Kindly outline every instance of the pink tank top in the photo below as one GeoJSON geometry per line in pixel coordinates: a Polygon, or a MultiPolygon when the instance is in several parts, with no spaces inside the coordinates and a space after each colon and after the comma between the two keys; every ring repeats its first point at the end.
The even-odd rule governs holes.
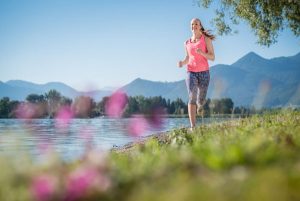
{"type": "Polygon", "coordinates": [[[189,60],[187,66],[187,71],[192,72],[200,72],[209,70],[209,65],[207,59],[203,56],[197,53],[196,51],[199,47],[203,52],[207,53],[207,49],[205,39],[206,38],[202,35],[200,38],[200,40],[194,43],[191,42],[191,39],[187,40],[185,44],[189,58],[189,60]]]}

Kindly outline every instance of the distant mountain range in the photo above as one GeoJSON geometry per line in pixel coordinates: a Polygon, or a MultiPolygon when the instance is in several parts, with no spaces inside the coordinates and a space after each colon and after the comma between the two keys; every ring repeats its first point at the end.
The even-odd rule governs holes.
{"type": "Polygon", "coordinates": [[[36,94],[44,94],[51,90],[52,89],[59,91],[62,95],[73,99],[81,95],[86,95],[91,96],[96,100],[100,100],[105,96],[109,96],[112,92],[113,91],[103,90],[98,90],[86,92],[82,92],[78,91],[71,87],[63,83],[59,82],[51,82],[44,84],[37,84],[25,81],[19,80],[12,80],[5,82],[6,83],[0,81],[0,98],[4,97],[8,97],[12,100],[17,100],[21,101],[25,100],[28,95],[33,93],[36,94]]]}
{"type": "MultiPolygon", "coordinates": [[[[270,107],[293,105],[300,106],[300,53],[289,57],[281,57],[270,59],[265,59],[253,52],[250,52],[231,65],[215,65],[210,68],[211,78],[207,98],[220,98],[227,97],[231,98],[236,106],[242,106],[270,107]]],[[[4,83],[0,81],[0,98],[4,97],[8,97],[13,100],[25,100],[28,94],[34,93],[37,94],[43,94],[52,89],[59,91],[63,95],[70,98],[74,98],[81,95],[87,95],[92,96],[97,102],[105,96],[111,95],[112,91],[108,90],[102,90],[87,92],[80,92],[62,83],[56,82],[52,82],[44,84],[36,84],[29,82],[18,80],[12,80],[4,83]]],[[[137,78],[130,83],[120,88],[130,96],[142,95],[147,97],[154,96],[161,96],[167,99],[173,100],[180,98],[187,102],[187,93],[185,80],[174,82],[156,82],[137,78]]]]}

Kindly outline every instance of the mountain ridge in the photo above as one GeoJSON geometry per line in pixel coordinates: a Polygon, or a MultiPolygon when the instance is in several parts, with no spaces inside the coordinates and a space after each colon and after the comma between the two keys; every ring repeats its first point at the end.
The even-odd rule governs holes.
{"type": "MultiPolygon", "coordinates": [[[[230,65],[222,64],[218,64],[210,67],[210,74],[211,78],[207,96],[209,98],[222,98],[227,97],[232,99],[236,106],[248,106],[255,105],[258,101],[261,107],[272,107],[288,105],[300,105],[300,52],[292,56],[286,57],[279,57],[268,59],[263,58],[254,52],[250,52],[239,59],[234,63],[230,65]]],[[[81,95],[90,95],[97,101],[101,100],[104,96],[108,96],[114,91],[96,90],[89,92],[81,92],[61,82],[49,82],[45,84],[36,84],[31,82],[19,80],[11,80],[6,82],[0,81],[0,98],[6,96],[16,100],[25,100],[27,93],[45,93],[52,88],[58,90],[61,94],[70,98],[74,98],[81,95]]],[[[188,97],[186,87],[185,80],[182,80],[170,82],[154,81],[137,78],[120,88],[129,96],[133,96],[142,95],[147,97],[152,96],[161,96],[167,99],[173,100],[180,98],[186,101],[188,97]]]]}

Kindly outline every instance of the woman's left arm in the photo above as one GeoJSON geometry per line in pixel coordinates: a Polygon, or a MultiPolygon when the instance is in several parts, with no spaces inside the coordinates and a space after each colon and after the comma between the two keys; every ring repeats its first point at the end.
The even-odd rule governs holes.
{"type": "Polygon", "coordinates": [[[212,61],[214,61],[215,57],[214,50],[213,46],[212,41],[210,38],[206,37],[205,38],[205,39],[207,47],[208,52],[205,54],[207,54],[206,58],[212,61]]]}
{"type": "Polygon", "coordinates": [[[199,49],[197,49],[197,53],[200,54],[205,57],[205,58],[209,60],[214,61],[215,57],[214,50],[213,46],[212,41],[210,38],[206,37],[205,36],[205,40],[207,49],[207,53],[204,52],[199,49]]]}

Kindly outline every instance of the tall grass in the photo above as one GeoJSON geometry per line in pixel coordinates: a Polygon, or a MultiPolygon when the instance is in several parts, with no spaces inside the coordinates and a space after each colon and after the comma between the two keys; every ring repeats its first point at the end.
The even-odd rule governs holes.
{"type": "Polygon", "coordinates": [[[40,164],[32,163],[30,159],[22,160],[16,155],[15,158],[2,156],[0,160],[0,200],[129,200],[134,201],[149,200],[153,201],[202,200],[225,201],[240,200],[247,201],[256,200],[267,201],[300,200],[300,111],[282,111],[243,119],[200,126],[191,134],[185,129],[178,129],[136,145],[128,149],[101,153],[93,151],[87,152],[83,159],[72,163],[65,163],[57,159],[53,158],[46,163],[40,164]]]}

